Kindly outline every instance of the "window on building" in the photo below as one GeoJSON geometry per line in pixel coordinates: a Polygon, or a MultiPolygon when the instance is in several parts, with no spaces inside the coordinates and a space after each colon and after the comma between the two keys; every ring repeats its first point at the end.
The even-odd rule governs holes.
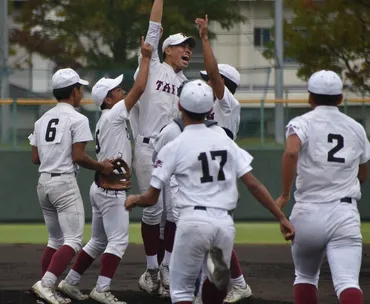
{"type": "Polygon", "coordinates": [[[254,28],[254,46],[259,47],[265,47],[267,43],[268,43],[271,41],[270,28],[254,28]]]}

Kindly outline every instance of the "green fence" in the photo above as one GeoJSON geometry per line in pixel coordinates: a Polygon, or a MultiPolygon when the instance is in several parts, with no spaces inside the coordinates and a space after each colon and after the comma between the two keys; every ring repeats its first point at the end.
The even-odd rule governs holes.
{"type": "MultiPolygon", "coordinates": [[[[36,189],[38,177],[37,167],[31,163],[31,151],[0,151],[0,167],[1,203],[0,222],[19,222],[42,221],[42,216],[37,198],[36,189]]],[[[250,149],[249,151],[255,158],[253,163],[254,173],[266,186],[274,197],[279,196],[281,187],[280,169],[282,150],[259,150],[250,149]]],[[[235,220],[269,220],[273,218],[249,193],[244,186],[240,185],[240,194],[241,198],[235,213],[235,220]]],[[[78,179],[84,202],[87,221],[91,220],[91,210],[88,195],[90,186],[93,179],[93,172],[85,169],[81,169],[78,179]]],[[[360,213],[363,220],[370,220],[370,183],[369,181],[362,186],[363,197],[359,205],[360,213]]],[[[141,217],[141,209],[135,209],[131,214],[131,221],[139,221],[141,217]]],[[[133,186],[130,193],[138,193],[138,188],[134,177],[133,186]]],[[[290,214],[292,203],[290,202],[286,210],[286,214],[290,214]]]]}

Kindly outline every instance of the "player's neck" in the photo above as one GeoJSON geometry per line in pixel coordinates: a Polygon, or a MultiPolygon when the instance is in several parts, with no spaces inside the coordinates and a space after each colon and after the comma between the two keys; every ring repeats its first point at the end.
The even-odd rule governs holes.
{"type": "Polygon", "coordinates": [[[191,125],[204,124],[204,120],[200,121],[195,121],[190,119],[184,115],[183,114],[183,119],[185,127],[186,126],[191,125]]]}
{"type": "Polygon", "coordinates": [[[181,71],[181,69],[176,66],[176,65],[169,61],[166,61],[165,59],[165,63],[170,66],[172,67],[176,74],[177,73],[181,71]]]}
{"type": "Polygon", "coordinates": [[[58,103],[66,103],[72,105],[74,107],[75,107],[74,102],[73,100],[69,99],[66,99],[58,101],[58,103]]]}

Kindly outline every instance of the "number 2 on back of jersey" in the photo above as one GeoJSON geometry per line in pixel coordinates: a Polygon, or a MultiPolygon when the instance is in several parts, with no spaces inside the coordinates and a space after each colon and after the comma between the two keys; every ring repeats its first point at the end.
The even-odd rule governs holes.
{"type": "MultiPolygon", "coordinates": [[[[214,180],[213,176],[210,175],[207,153],[203,152],[198,155],[198,160],[201,161],[202,169],[203,176],[200,179],[201,183],[204,183],[213,182],[214,180]]],[[[212,160],[215,161],[217,156],[221,158],[220,162],[220,166],[217,177],[217,181],[221,181],[225,180],[225,175],[223,169],[224,166],[227,160],[227,151],[225,150],[220,150],[216,151],[210,151],[211,157],[212,160]]]]}
{"type": "Polygon", "coordinates": [[[335,140],[337,144],[333,149],[331,149],[328,153],[327,160],[328,162],[345,163],[345,158],[337,157],[334,155],[338,152],[344,147],[344,139],[342,135],[338,134],[334,134],[330,133],[329,135],[328,133],[328,142],[333,143],[335,140]]]}

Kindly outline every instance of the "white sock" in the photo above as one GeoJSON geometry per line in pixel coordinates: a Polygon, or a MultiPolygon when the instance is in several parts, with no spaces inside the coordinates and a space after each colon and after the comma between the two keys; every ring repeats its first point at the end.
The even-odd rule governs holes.
{"type": "Polygon", "coordinates": [[[50,288],[55,286],[57,279],[57,277],[52,273],[48,271],[44,274],[44,275],[42,279],[42,284],[45,288],[46,287],[50,288]]]}
{"type": "Polygon", "coordinates": [[[232,281],[232,285],[239,286],[237,287],[245,288],[246,286],[246,282],[243,275],[239,276],[239,277],[234,279],[234,278],[230,281],[232,281]]]}
{"type": "Polygon", "coordinates": [[[157,255],[152,255],[154,256],[146,256],[147,264],[147,268],[150,269],[155,269],[159,268],[157,255]]]}
{"type": "Polygon", "coordinates": [[[96,290],[100,293],[103,292],[107,291],[109,289],[111,282],[112,279],[104,276],[99,276],[97,282],[96,290]]]}
{"type": "Polygon", "coordinates": [[[169,266],[171,257],[171,254],[173,253],[166,251],[165,252],[164,258],[162,264],[165,266],[169,266]]]}
{"type": "Polygon", "coordinates": [[[71,269],[68,274],[65,280],[69,285],[77,285],[79,282],[81,278],[81,275],[77,272],[72,269],[71,269]]]}

